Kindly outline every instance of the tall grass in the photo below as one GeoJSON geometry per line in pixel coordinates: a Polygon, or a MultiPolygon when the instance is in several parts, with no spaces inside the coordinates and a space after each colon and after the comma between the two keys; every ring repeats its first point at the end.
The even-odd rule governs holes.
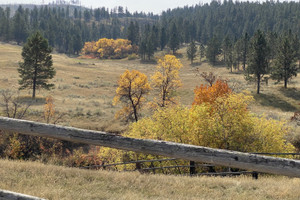
{"type": "Polygon", "coordinates": [[[239,199],[255,200],[260,199],[300,199],[300,179],[274,176],[260,176],[257,181],[248,176],[232,177],[192,177],[157,175],[141,174],[137,172],[90,171],[49,165],[33,162],[0,160],[0,172],[1,176],[0,183],[0,188],[3,189],[54,200],[70,199],[74,200],[81,199],[124,199],[128,200],[145,199],[239,199]]]}

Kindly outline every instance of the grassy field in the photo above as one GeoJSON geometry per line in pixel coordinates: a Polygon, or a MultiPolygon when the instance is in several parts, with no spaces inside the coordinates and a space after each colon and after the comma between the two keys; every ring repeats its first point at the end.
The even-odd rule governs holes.
{"type": "Polygon", "coordinates": [[[246,176],[220,178],[222,177],[186,177],[174,176],[141,174],[136,172],[120,172],[83,170],[72,168],[67,168],[42,164],[34,162],[27,162],[0,160],[0,173],[1,175],[0,188],[12,191],[31,195],[41,197],[52,200],[73,199],[71,200],[84,199],[124,199],[128,200],[145,199],[203,199],[207,200],[212,199],[245,199],[250,200],[269,199],[276,200],[291,199],[295,200],[300,198],[300,179],[283,177],[267,177],[261,176],[256,180],[246,176]]]}
{"type": "MultiPolygon", "coordinates": [[[[56,87],[53,91],[37,90],[37,100],[33,102],[30,97],[32,91],[28,90],[22,91],[19,94],[21,100],[32,104],[30,111],[31,115],[28,118],[40,121],[43,114],[43,106],[46,96],[50,95],[54,97],[57,112],[66,113],[62,120],[61,124],[78,127],[113,132],[120,132],[126,128],[126,125],[119,121],[114,119],[114,115],[119,108],[112,105],[112,100],[114,96],[119,76],[127,69],[131,70],[136,69],[150,76],[154,73],[156,64],[143,64],[138,60],[107,60],[87,59],[71,58],[63,54],[53,54],[54,66],[57,72],[57,74],[53,80],[56,87]]],[[[300,77],[293,79],[287,90],[283,89],[281,84],[276,85],[273,81],[269,81],[269,85],[262,84],[262,95],[255,95],[255,84],[249,84],[245,81],[242,73],[230,73],[229,70],[222,66],[212,67],[206,63],[198,63],[191,65],[185,55],[185,49],[178,51],[183,55],[181,59],[183,66],[180,75],[184,86],[178,90],[178,94],[180,101],[183,105],[191,105],[193,98],[193,91],[196,86],[205,83],[199,76],[196,76],[196,70],[198,67],[200,72],[213,72],[222,78],[227,79],[237,92],[245,89],[251,91],[257,101],[251,106],[251,110],[256,113],[260,114],[264,113],[273,118],[281,118],[288,119],[292,116],[294,111],[300,110],[300,77]]],[[[21,60],[21,46],[0,43],[0,90],[9,89],[18,92],[18,64],[21,60]]],[[[163,52],[158,52],[155,57],[162,56],[163,52]]],[[[153,99],[153,95],[148,96],[148,100],[153,99]]]]}
{"type": "MultiPolygon", "coordinates": [[[[300,199],[300,179],[293,179],[282,177],[263,177],[258,180],[254,180],[250,177],[225,178],[199,177],[195,178],[185,177],[150,175],[144,175],[137,173],[121,173],[105,171],[90,171],[46,165],[37,163],[0,160],[0,188],[50,199],[300,199]]],[[[60,124],[76,127],[119,133],[126,129],[126,124],[114,119],[114,115],[119,108],[112,105],[112,100],[114,96],[119,76],[127,69],[136,69],[150,76],[154,73],[156,64],[148,64],[142,63],[138,60],[103,60],[72,58],[62,54],[53,54],[54,64],[58,75],[52,80],[57,87],[51,91],[37,91],[37,101],[31,101],[31,90],[20,91],[18,95],[21,101],[32,104],[26,119],[35,120],[43,122],[43,107],[46,96],[50,95],[54,97],[57,112],[65,114],[60,124]]],[[[253,94],[255,101],[250,107],[252,112],[265,115],[271,118],[289,120],[295,111],[300,110],[300,77],[295,77],[289,85],[289,89],[283,89],[282,84],[276,84],[270,80],[268,86],[262,85],[261,95],[255,95],[255,84],[248,84],[244,79],[243,74],[238,72],[230,73],[228,69],[222,66],[213,67],[204,62],[191,65],[185,56],[183,48],[178,52],[184,55],[180,58],[183,65],[180,74],[184,86],[177,91],[181,104],[190,106],[193,100],[193,91],[196,86],[205,83],[196,73],[197,68],[202,72],[213,72],[222,78],[227,79],[235,91],[249,90],[253,94]]],[[[18,93],[18,64],[21,60],[21,46],[0,43],[0,91],[8,89],[18,93]]],[[[162,56],[164,52],[157,52],[156,57],[162,56]]],[[[148,101],[153,98],[154,94],[148,95],[148,101]]],[[[299,125],[294,134],[299,130],[299,125]]]]}

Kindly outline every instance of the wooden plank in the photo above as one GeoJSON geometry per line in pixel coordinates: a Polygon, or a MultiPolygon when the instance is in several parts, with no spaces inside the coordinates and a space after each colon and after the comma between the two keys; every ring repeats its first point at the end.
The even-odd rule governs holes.
{"type": "Polygon", "coordinates": [[[270,173],[295,177],[300,177],[300,161],[289,159],[277,158],[252,154],[238,152],[191,145],[162,141],[153,140],[137,139],[119,136],[98,131],[87,130],[46,124],[23,120],[0,117],[0,130],[11,131],[29,135],[46,137],[69,141],[115,148],[119,149],[164,156],[181,159],[190,160],[237,168],[260,172],[270,173]]]}
{"type": "Polygon", "coordinates": [[[19,193],[17,193],[5,190],[0,190],[0,200],[46,200],[41,198],[40,198],[32,196],[19,193]]]}

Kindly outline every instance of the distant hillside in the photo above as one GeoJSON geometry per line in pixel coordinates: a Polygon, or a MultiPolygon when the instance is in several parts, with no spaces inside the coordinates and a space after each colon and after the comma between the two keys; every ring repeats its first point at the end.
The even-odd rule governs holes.
{"type": "Polygon", "coordinates": [[[131,21],[136,22],[141,28],[146,24],[153,24],[158,18],[158,16],[152,14],[138,13],[131,13],[126,9],[119,7],[118,10],[110,10],[104,7],[94,9],[90,9],[83,7],[71,5],[54,5],[50,4],[45,6],[27,5],[0,5],[0,40],[6,42],[14,41],[20,44],[24,43],[29,35],[38,30],[49,40],[50,45],[56,49],[59,52],[70,54],[78,54],[83,46],[84,42],[88,41],[97,40],[104,37],[109,38],[127,38],[127,31],[131,21]]]}
{"type": "Polygon", "coordinates": [[[71,54],[77,54],[83,46],[84,42],[88,41],[97,40],[104,37],[109,38],[131,38],[130,33],[134,32],[136,40],[135,44],[142,46],[150,46],[155,50],[163,48],[170,43],[171,36],[175,34],[178,38],[180,44],[184,43],[188,43],[193,40],[206,44],[215,36],[221,41],[227,36],[234,40],[236,40],[246,33],[251,37],[256,30],[260,29],[265,32],[280,34],[289,30],[300,37],[300,2],[279,2],[269,1],[261,3],[257,2],[235,2],[226,0],[223,2],[213,1],[208,4],[172,9],[163,12],[160,16],[149,13],[130,13],[127,9],[120,7],[110,10],[104,7],[101,8],[91,9],[75,6],[61,5],[36,6],[32,5],[21,5],[22,7],[14,5],[7,6],[2,5],[0,11],[0,41],[15,41],[20,44],[25,41],[29,34],[36,30],[40,30],[49,41],[51,45],[61,52],[71,54]],[[130,27],[130,22],[134,23],[135,27],[130,27]]]}

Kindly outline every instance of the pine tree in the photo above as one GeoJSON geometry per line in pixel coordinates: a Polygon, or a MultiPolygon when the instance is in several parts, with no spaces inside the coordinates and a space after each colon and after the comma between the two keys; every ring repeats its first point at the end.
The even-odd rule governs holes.
{"type": "Polygon", "coordinates": [[[200,42],[199,50],[200,58],[200,62],[202,62],[202,58],[204,57],[205,53],[205,46],[201,43],[200,42]]]}
{"type": "Polygon", "coordinates": [[[169,41],[169,47],[172,49],[173,53],[174,55],[176,51],[179,47],[179,37],[177,28],[175,23],[173,23],[171,27],[171,29],[169,41]]]}
{"type": "Polygon", "coordinates": [[[217,60],[217,56],[220,52],[220,46],[221,46],[219,41],[217,37],[215,36],[208,42],[206,50],[206,57],[210,63],[214,65],[215,63],[216,65],[217,60]]]}
{"type": "Polygon", "coordinates": [[[242,41],[242,59],[243,69],[245,72],[246,68],[247,58],[248,54],[249,44],[249,37],[248,33],[245,33],[244,37],[242,39],[243,43],[242,41]]]}
{"type": "Polygon", "coordinates": [[[164,27],[162,27],[160,33],[160,45],[161,51],[164,49],[167,43],[167,38],[166,31],[164,27]]]}
{"type": "Polygon", "coordinates": [[[232,46],[232,44],[231,40],[228,35],[224,38],[222,45],[223,55],[223,59],[226,63],[226,57],[229,50],[229,48],[233,47],[232,46]]]}
{"type": "Polygon", "coordinates": [[[18,72],[21,79],[19,81],[20,89],[32,88],[33,92],[31,97],[35,99],[36,89],[43,88],[48,90],[54,87],[54,84],[47,83],[48,79],[52,79],[56,73],[55,69],[52,67],[53,63],[51,54],[52,48],[48,45],[48,41],[38,32],[37,32],[28,38],[27,42],[24,46],[22,50],[22,57],[24,61],[19,64],[18,72]]]}
{"type": "Polygon", "coordinates": [[[296,55],[297,55],[293,48],[292,43],[292,39],[287,36],[284,36],[282,40],[279,47],[275,62],[275,65],[272,71],[272,78],[278,81],[279,83],[282,79],[284,82],[284,88],[287,88],[287,84],[290,79],[294,76],[297,76],[297,71],[298,69],[296,63],[296,55]]]}
{"type": "Polygon", "coordinates": [[[255,77],[253,77],[257,82],[257,94],[259,94],[260,90],[260,83],[263,76],[267,73],[269,61],[268,59],[269,57],[269,50],[265,36],[265,34],[259,30],[258,30],[252,39],[250,48],[249,63],[247,69],[246,79],[247,78],[249,78],[251,74],[255,77]]]}
{"type": "Polygon", "coordinates": [[[195,41],[192,41],[189,45],[187,49],[187,55],[189,60],[191,60],[191,64],[193,64],[193,60],[196,58],[197,52],[197,48],[195,44],[195,41]]]}
{"type": "Polygon", "coordinates": [[[27,36],[27,27],[28,27],[25,19],[26,19],[25,15],[24,10],[20,5],[17,11],[15,15],[14,14],[13,23],[13,32],[14,38],[17,42],[17,44],[19,44],[25,40],[27,36]]]}

